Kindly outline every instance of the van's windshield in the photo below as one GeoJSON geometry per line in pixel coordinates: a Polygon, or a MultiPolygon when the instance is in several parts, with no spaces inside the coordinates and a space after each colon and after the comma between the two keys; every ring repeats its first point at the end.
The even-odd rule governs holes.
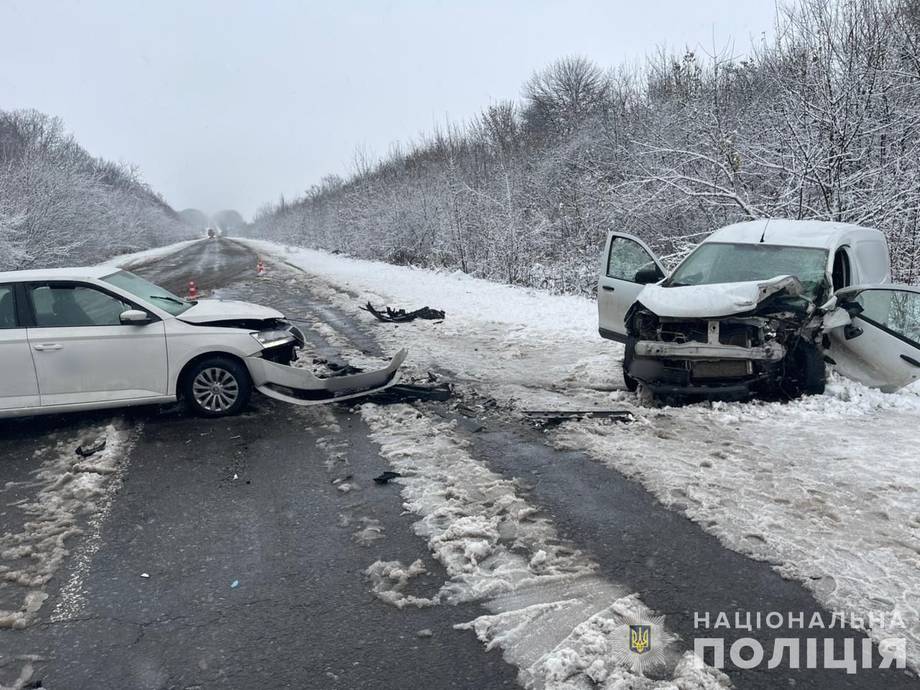
{"type": "Polygon", "coordinates": [[[815,298],[826,276],[828,253],[826,249],[816,248],[753,244],[708,242],[699,246],[677,268],[665,284],[670,287],[765,280],[783,275],[796,276],[802,283],[807,296],[815,298]]]}

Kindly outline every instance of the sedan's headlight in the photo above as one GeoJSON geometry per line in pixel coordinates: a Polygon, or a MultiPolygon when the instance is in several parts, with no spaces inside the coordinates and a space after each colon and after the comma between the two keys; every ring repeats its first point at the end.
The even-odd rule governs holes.
{"type": "Polygon", "coordinates": [[[272,347],[290,342],[295,339],[288,330],[273,329],[252,333],[251,335],[264,347],[272,347]]]}

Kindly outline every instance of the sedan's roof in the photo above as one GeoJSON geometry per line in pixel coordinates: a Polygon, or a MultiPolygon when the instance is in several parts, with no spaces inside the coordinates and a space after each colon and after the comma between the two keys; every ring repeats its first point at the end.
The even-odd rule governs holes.
{"type": "Polygon", "coordinates": [[[704,242],[726,242],[748,244],[762,243],[764,244],[832,249],[852,241],[884,241],[884,236],[879,230],[846,223],[828,221],[773,219],[761,219],[737,223],[724,227],[712,233],[704,242]]]}
{"type": "Polygon", "coordinates": [[[0,283],[44,281],[49,280],[76,280],[99,279],[121,270],[114,266],[90,266],[85,267],[40,269],[0,272],[0,283]]]}

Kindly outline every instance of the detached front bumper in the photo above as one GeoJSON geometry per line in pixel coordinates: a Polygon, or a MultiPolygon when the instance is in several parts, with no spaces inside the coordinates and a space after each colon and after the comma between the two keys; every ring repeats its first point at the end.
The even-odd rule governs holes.
{"type": "Polygon", "coordinates": [[[350,375],[319,378],[311,371],[267,360],[261,357],[248,357],[246,361],[256,389],[266,396],[289,403],[304,406],[321,404],[346,400],[364,396],[384,390],[396,384],[399,379],[399,369],[407,355],[407,349],[399,351],[385,368],[375,371],[350,375]]]}

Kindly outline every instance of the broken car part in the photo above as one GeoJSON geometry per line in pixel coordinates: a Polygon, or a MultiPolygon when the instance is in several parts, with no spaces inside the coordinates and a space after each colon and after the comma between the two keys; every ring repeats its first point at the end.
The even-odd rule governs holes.
{"type": "Polygon", "coordinates": [[[612,421],[626,423],[635,421],[635,416],[629,410],[525,410],[523,414],[530,421],[544,425],[552,425],[571,420],[590,419],[608,419],[612,421]]]}
{"type": "Polygon", "coordinates": [[[383,312],[375,309],[369,301],[366,305],[360,308],[371,313],[374,317],[383,322],[398,323],[410,322],[416,319],[433,320],[443,320],[445,317],[445,312],[440,310],[433,309],[426,306],[415,311],[407,312],[403,309],[393,309],[389,306],[385,307],[383,312]]]}
{"type": "Polygon", "coordinates": [[[298,405],[310,405],[347,400],[368,395],[382,391],[398,383],[398,370],[407,356],[407,350],[403,349],[399,351],[385,368],[376,371],[322,378],[318,377],[309,370],[278,363],[265,359],[253,358],[249,365],[255,387],[262,393],[272,398],[298,405]]]}

